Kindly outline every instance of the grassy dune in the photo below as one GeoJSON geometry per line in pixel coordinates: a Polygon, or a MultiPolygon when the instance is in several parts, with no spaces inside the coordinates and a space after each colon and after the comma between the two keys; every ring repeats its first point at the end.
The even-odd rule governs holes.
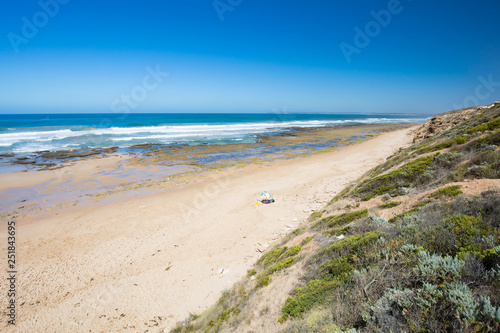
{"type": "Polygon", "coordinates": [[[498,189],[500,174],[500,103],[491,106],[450,112],[436,116],[415,133],[416,138],[412,146],[399,152],[342,191],[321,210],[310,215],[307,225],[292,232],[273,248],[267,251],[243,280],[224,292],[217,304],[200,315],[194,315],[179,324],[172,332],[249,332],[390,332],[488,332],[500,330],[500,193],[498,189]],[[472,180],[476,186],[467,186],[472,180]]]}

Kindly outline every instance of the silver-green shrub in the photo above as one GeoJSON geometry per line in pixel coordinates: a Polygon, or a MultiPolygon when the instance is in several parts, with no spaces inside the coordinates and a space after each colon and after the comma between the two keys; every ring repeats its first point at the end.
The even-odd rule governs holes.
{"type": "Polygon", "coordinates": [[[447,288],[447,296],[450,302],[455,305],[456,312],[457,318],[462,319],[466,325],[467,325],[475,319],[475,311],[479,304],[474,298],[474,294],[464,283],[460,282],[455,282],[448,285],[447,288]]]}
{"type": "Polygon", "coordinates": [[[430,281],[434,282],[445,281],[443,280],[453,281],[459,278],[465,263],[464,261],[448,255],[444,257],[436,254],[430,254],[424,251],[420,251],[418,254],[419,260],[415,270],[418,275],[430,281]]]}

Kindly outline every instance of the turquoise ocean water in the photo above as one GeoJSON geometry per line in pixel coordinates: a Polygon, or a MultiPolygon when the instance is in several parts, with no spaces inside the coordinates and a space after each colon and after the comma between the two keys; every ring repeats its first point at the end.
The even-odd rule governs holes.
{"type": "Polygon", "coordinates": [[[247,114],[164,114],[152,113],[150,114],[34,114],[0,115],[0,154],[14,154],[19,155],[42,151],[51,151],[88,148],[117,147],[125,148],[133,145],[149,143],[219,144],[243,142],[255,142],[256,135],[288,132],[298,128],[329,126],[340,126],[357,123],[370,124],[380,124],[408,122],[422,122],[429,118],[425,115],[378,114],[247,114]]]}

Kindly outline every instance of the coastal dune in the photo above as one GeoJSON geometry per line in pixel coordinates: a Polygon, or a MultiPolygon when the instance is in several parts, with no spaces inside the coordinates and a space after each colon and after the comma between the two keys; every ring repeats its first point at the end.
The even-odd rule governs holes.
{"type": "MultiPolygon", "coordinates": [[[[19,275],[17,301],[17,323],[15,332],[158,332],[195,313],[204,311],[219,298],[222,291],[240,279],[270,244],[286,233],[296,228],[315,210],[319,209],[340,190],[402,147],[411,143],[413,127],[383,134],[365,142],[342,148],[337,151],[299,159],[275,162],[269,165],[253,165],[227,172],[215,172],[206,180],[171,189],[158,194],[99,205],[78,206],[66,211],[54,211],[51,217],[26,217],[17,221],[17,251],[19,275]],[[270,191],[276,200],[275,204],[258,206],[254,204],[264,189],[270,191]]],[[[0,233],[1,240],[7,237],[5,227],[0,233]]],[[[7,308],[3,297],[1,307],[7,308]]],[[[1,330],[13,330],[6,326],[1,330]]]]}

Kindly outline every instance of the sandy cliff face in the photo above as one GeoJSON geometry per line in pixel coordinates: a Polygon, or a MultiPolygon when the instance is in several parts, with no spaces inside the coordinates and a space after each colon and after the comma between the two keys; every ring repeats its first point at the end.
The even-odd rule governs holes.
{"type": "Polygon", "coordinates": [[[500,100],[496,102],[491,104],[491,105],[475,107],[456,111],[452,111],[434,116],[414,132],[414,143],[420,141],[420,140],[429,138],[435,135],[444,130],[450,129],[450,128],[459,124],[467,121],[471,119],[477,111],[489,108],[500,104],[500,100]]]}

